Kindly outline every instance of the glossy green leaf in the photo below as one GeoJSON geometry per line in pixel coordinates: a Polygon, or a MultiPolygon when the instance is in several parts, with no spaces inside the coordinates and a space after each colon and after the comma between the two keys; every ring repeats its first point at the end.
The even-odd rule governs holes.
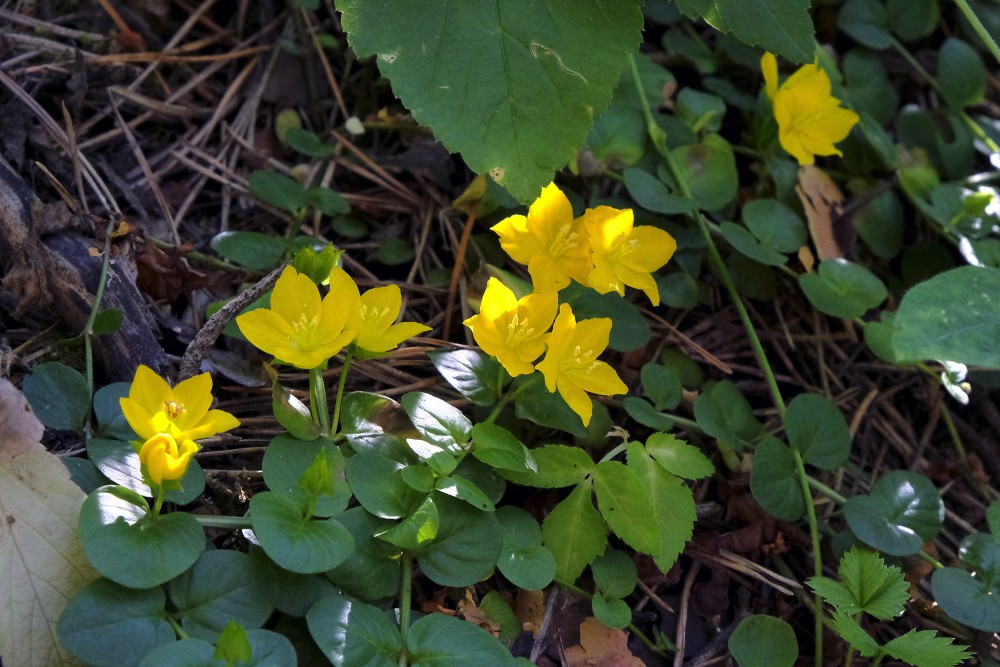
{"type": "Polygon", "coordinates": [[[495,424],[482,422],[475,425],[471,432],[472,442],[472,453],[475,458],[494,468],[530,474],[538,471],[538,467],[530,451],[508,430],[495,424]]]}
{"type": "Polygon", "coordinates": [[[731,33],[742,42],[779,54],[795,62],[811,62],[815,49],[812,22],[808,12],[810,5],[807,0],[674,0],[677,7],[686,15],[693,18],[703,18],[718,30],[731,33]]]}
{"type": "Polygon", "coordinates": [[[256,567],[252,558],[244,553],[231,550],[217,550],[204,552],[194,566],[169,583],[168,590],[172,603],[182,617],[182,627],[192,637],[214,640],[231,619],[247,629],[261,628],[273,611],[267,584],[260,576],[263,572],[256,567]]]}
{"type": "Polygon", "coordinates": [[[472,482],[458,475],[438,477],[435,487],[438,491],[447,495],[461,500],[482,511],[495,511],[494,505],[481,489],[472,482]]]}
{"type": "Polygon", "coordinates": [[[809,301],[825,314],[842,318],[853,318],[862,316],[870,309],[879,306],[887,297],[887,290],[882,281],[867,269],[858,264],[842,259],[830,259],[820,263],[817,273],[806,273],[799,276],[799,283],[809,301]]]}
{"type": "Polygon", "coordinates": [[[848,0],[842,7],[837,21],[838,27],[864,46],[877,50],[888,49],[892,43],[892,36],[890,32],[890,18],[884,6],[877,0],[848,0]]]}
{"type": "Polygon", "coordinates": [[[354,507],[338,516],[338,520],[352,535],[356,547],[344,562],[326,573],[328,578],[346,593],[363,600],[376,600],[394,596],[398,591],[400,580],[399,572],[400,568],[399,549],[384,541],[374,538],[374,534],[383,532],[390,524],[370,514],[360,507],[354,507]]]}
{"type": "Polygon", "coordinates": [[[125,419],[119,403],[119,399],[128,395],[130,388],[130,383],[118,382],[103,386],[94,393],[93,408],[97,422],[94,437],[125,441],[137,439],[136,435],[125,419]]]}
{"type": "Polygon", "coordinates": [[[687,479],[695,480],[710,476],[716,471],[710,460],[697,448],[667,433],[654,433],[646,441],[646,452],[663,468],[674,475],[687,479]]]}
{"type": "Polygon", "coordinates": [[[939,493],[932,483],[923,475],[906,471],[892,471],[879,478],[868,495],[859,495],[849,499],[844,506],[844,514],[851,531],[865,543],[890,555],[903,556],[915,553],[921,549],[924,542],[938,536],[944,517],[944,506],[939,493]]]}
{"type": "Polygon", "coordinates": [[[947,567],[934,572],[932,579],[932,591],[939,606],[950,616],[957,621],[974,628],[988,632],[1000,632],[1000,581],[996,578],[980,579],[960,568],[947,567]]]}
{"type": "Polygon", "coordinates": [[[175,641],[176,635],[165,617],[166,598],[163,590],[157,586],[144,591],[124,587],[102,577],[87,585],[68,604],[59,619],[58,630],[60,643],[77,658],[94,667],[115,667],[138,664],[143,657],[158,646],[175,641]]]}
{"type": "Polygon", "coordinates": [[[728,641],[728,649],[740,667],[793,667],[798,657],[798,645],[794,631],[788,623],[776,617],[764,615],[754,615],[744,618],[733,632],[728,641]]]}
{"type": "Polygon", "coordinates": [[[405,465],[376,453],[362,452],[355,455],[348,460],[346,470],[348,482],[358,501],[367,511],[378,517],[388,519],[399,519],[408,514],[422,500],[422,496],[403,480],[402,473],[405,465]]]}
{"type": "Polygon", "coordinates": [[[409,431],[413,428],[405,411],[399,403],[389,397],[367,392],[350,392],[343,398],[341,414],[341,430],[350,445],[358,452],[374,452],[392,458],[409,455],[406,445],[397,433],[409,431]]]}
{"type": "Polygon", "coordinates": [[[304,508],[311,496],[299,483],[303,475],[315,461],[320,452],[324,453],[331,472],[333,493],[319,494],[313,511],[313,516],[328,517],[345,510],[351,497],[351,492],[346,480],[346,461],[339,448],[326,438],[318,438],[310,442],[303,441],[286,434],[280,434],[268,444],[261,464],[264,480],[270,490],[286,496],[304,508]]]}
{"type": "MultiPolygon", "coordinates": [[[[162,667],[166,665],[173,667],[227,667],[226,661],[215,657],[217,648],[209,642],[201,639],[189,639],[172,642],[158,647],[147,655],[138,667],[162,667]]],[[[289,639],[282,635],[268,630],[249,630],[246,634],[250,649],[251,657],[244,661],[237,662],[238,667],[274,667],[278,665],[294,667],[297,659],[295,649],[289,639]]]]}
{"type": "Polygon", "coordinates": [[[706,434],[719,440],[732,447],[741,448],[757,439],[763,433],[763,428],[754,415],[749,403],[732,382],[722,381],[702,393],[695,402],[694,407],[695,418],[706,434]]]}
{"type": "Polygon", "coordinates": [[[503,386],[509,379],[502,367],[495,359],[477,350],[458,349],[460,350],[437,350],[428,354],[435,367],[444,379],[463,396],[476,405],[491,406],[498,400],[503,386]]]}
{"type": "Polygon", "coordinates": [[[655,554],[658,550],[660,543],[660,528],[654,517],[652,509],[653,502],[651,497],[642,486],[636,473],[624,464],[614,461],[602,461],[596,466],[593,479],[595,492],[600,512],[613,532],[635,549],[644,553],[655,554]]]}
{"type": "Polygon", "coordinates": [[[413,511],[399,522],[377,533],[376,537],[389,543],[403,550],[413,551],[431,542],[437,537],[440,526],[440,516],[437,505],[432,496],[427,496],[413,511]]]}
{"type": "Polygon", "coordinates": [[[356,665],[370,667],[396,667],[399,654],[402,649],[402,641],[396,626],[383,611],[371,605],[340,595],[332,595],[318,601],[309,611],[306,617],[310,633],[324,655],[332,664],[346,667],[356,665]]]}
{"type": "Polygon", "coordinates": [[[918,360],[933,359],[948,360],[970,365],[1000,368],[1000,347],[996,344],[1000,336],[1000,269],[966,266],[940,274],[914,287],[905,294],[896,315],[893,347],[900,358],[918,360]]]}
{"type": "Polygon", "coordinates": [[[563,581],[575,582],[587,565],[603,552],[607,543],[607,529],[601,516],[594,507],[591,496],[593,489],[591,481],[587,481],[580,484],[548,514],[542,524],[543,542],[555,557],[557,577],[563,581]]]}
{"type": "Polygon", "coordinates": [[[591,600],[592,609],[596,618],[604,625],[610,628],[620,630],[625,628],[632,620],[632,610],[628,603],[621,599],[607,596],[599,592],[594,594],[591,600]]]}
{"type": "MultiPolygon", "coordinates": [[[[591,433],[583,425],[580,418],[566,403],[558,393],[549,393],[541,382],[530,386],[518,395],[514,403],[516,417],[520,419],[525,419],[544,427],[557,429],[571,434],[580,438],[586,438],[591,433]]],[[[593,400],[594,416],[591,423],[591,428],[595,427],[601,404],[593,400]]]]}
{"type": "Polygon", "coordinates": [[[273,562],[259,546],[253,545],[250,552],[256,579],[267,584],[268,591],[266,597],[278,612],[291,616],[302,618],[316,601],[328,595],[343,592],[322,574],[302,574],[291,572],[273,562]]]}
{"type": "Polygon", "coordinates": [[[155,518],[147,518],[148,506],[143,498],[134,492],[119,486],[104,486],[90,494],[81,507],[79,523],[80,538],[85,552],[97,571],[114,582],[132,588],[144,589],[157,586],[175,577],[195,563],[205,547],[205,536],[201,525],[189,514],[182,512],[161,515],[155,518]]]}
{"type": "Polygon", "coordinates": [[[23,380],[22,391],[36,417],[49,429],[82,431],[84,420],[90,408],[90,393],[85,378],[76,370],[58,362],[44,362],[34,367],[32,373],[23,380]]]}
{"type": "Polygon", "coordinates": [[[243,231],[222,232],[213,237],[210,243],[213,250],[225,259],[252,270],[263,271],[272,269],[280,263],[286,249],[281,239],[276,237],[257,232],[243,231]]]}
{"type": "Polygon", "coordinates": [[[551,551],[542,545],[542,532],[536,520],[526,510],[513,506],[505,506],[497,509],[496,516],[502,531],[502,549],[496,565],[501,573],[517,587],[527,590],[541,590],[551,583],[556,574],[556,563],[551,551]]]}
{"type": "Polygon", "coordinates": [[[530,450],[537,467],[537,472],[528,472],[522,473],[509,470],[497,471],[505,478],[521,485],[545,488],[558,488],[578,484],[588,475],[592,473],[596,465],[584,449],[565,445],[545,445],[530,450]]]}
{"type": "Polygon", "coordinates": [[[755,499],[763,509],[776,518],[787,521],[797,521],[803,517],[806,509],[801,487],[797,478],[794,455],[791,449],[778,439],[768,436],[758,445],[753,458],[750,480],[750,489],[755,499]]]}
{"type": "Polygon", "coordinates": [[[460,152],[473,171],[489,175],[523,202],[531,202],[585,140],[595,113],[607,108],[627,55],[637,49],[643,24],[639,2],[547,0],[543,3],[517,7],[478,0],[458,5],[419,6],[392,2],[375,3],[352,0],[338,4],[351,47],[363,58],[375,54],[381,73],[392,81],[393,90],[419,123],[429,127],[449,151],[460,152]]]}
{"type": "Polygon", "coordinates": [[[682,552],[687,541],[691,539],[696,518],[696,510],[693,496],[690,489],[680,480],[654,461],[640,444],[633,442],[627,446],[627,466],[635,473],[641,487],[652,499],[652,516],[659,529],[659,544],[651,554],[657,566],[663,571],[668,571],[682,552]]]}
{"type": "Polygon", "coordinates": [[[851,436],[847,422],[837,405],[823,395],[806,393],[798,395],[789,402],[785,418],[785,427],[790,446],[801,454],[805,462],[825,470],[831,470],[840,466],[846,461],[850,453],[851,436]]]}
{"type": "Polygon", "coordinates": [[[429,394],[418,392],[411,392],[402,397],[401,402],[414,425],[425,439],[443,449],[457,453],[459,445],[463,445],[468,441],[472,428],[471,422],[461,411],[442,400],[429,394]]]}
{"type": "MultiPolygon", "coordinates": [[[[87,454],[99,471],[110,480],[145,497],[153,497],[154,493],[142,480],[141,465],[136,449],[129,443],[118,440],[107,440],[94,437],[87,442],[87,454]]],[[[191,461],[183,477],[179,480],[180,488],[167,491],[166,500],[181,505],[187,505],[196,499],[205,490],[205,475],[196,459],[191,461]]]]}
{"type": "Polygon", "coordinates": [[[501,551],[502,541],[502,532],[494,513],[476,510],[466,503],[438,494],[434,495],[440,514],[440,526],[436,539],[416,552],[418,562],[424,574],[435,583],[445,586],[468,586],[484,579],[493,572],[501,551]]]}
{"type": "Polygon", "coordinates": [[[293,572],[308,574],[332,569],[344,561],[354,548],[353,539],[348,531],[334,519],[318,520],[306,520],[297,502],[275,492],[264,492],[254,495],[250,502],[250,512],[253,530],[263,549],[276,563],[293,572]]]}
{"type": "Polygon", "coordinates": [[[506,646],[480,627],[445,614],[431,613],[413,622],[407,637],[408,663],[411,667],[468,667],[472,655],[478,664],[500,667],[517,667],[518,663],[506,646]]]}

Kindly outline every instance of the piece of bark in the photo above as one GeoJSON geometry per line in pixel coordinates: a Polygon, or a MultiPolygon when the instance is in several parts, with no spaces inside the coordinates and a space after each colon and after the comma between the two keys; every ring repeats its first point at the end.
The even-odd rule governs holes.
{"type": "MultiPolygon", "coordinates": [[[[101,274],[103,242],[69,224],[72,218],[63,204],[43,205],[28,185],[4,162],[0,160],[0,274],[3,288],[16,295],[17,303],[13,313],[16,319],[29,307],[44,307],[64,324],[71,337],[83,332],[92,309],[101,274]]],[[[115,333],[94,337],[95,359],[106,381],[131,380],[138,364],[145,364],[156,370],[165,362],[165,355],[155,335],[155,323],[142,296],[135,285],[136,270],[132,240],[113,241],[108,274],[100,309],[117,308],[123,312],[122,324],[115,333]]]]}

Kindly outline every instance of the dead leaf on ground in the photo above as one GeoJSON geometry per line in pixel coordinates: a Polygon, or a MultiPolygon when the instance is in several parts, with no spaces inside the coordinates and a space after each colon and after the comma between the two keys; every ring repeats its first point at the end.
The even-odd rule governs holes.
{"type": "Polygon", "coordinates": [[[514,612],[523,629],[530,632],[537,637],[542,625],[545,609],[545,593],[541,590],[519,590],[516,595],[514,612]]]}
{"type": "Polygon", "coordinates": [[[6,664],[27,667],[48,667],[80,664],[57,643],[57,622],[68,601],[86,584],[97,577],[83,551],[76,528],[79,511],[86,495],[71,481],[68,469],[39,443],[43,428],[30,411],[22,394],[4,379],[0,384],[0,571],[5,573],[4,585],[0,587],[0,655],[6,664]]]}
{"type": "Polygon", "coordinates": [[[642,661],[635,657],[628,648],[628,636],[624,631],[611,629],[603,625],[595,617],[588,617],[580,626],[580,644],[566,649],[566,667],[644,667],[642,661]]]}
{"type": "Polygon", "coordinates": [[[834,229],[833,223],[840,215],[844,201],[843,194],[826,173],[813,165],[807,165],[800,168],[798,174],[798,184],[795,189],[802,204],[807,218],[809,231],[820,261],[837,258],[843,258],[843,252],[836,239],[837,230],[834,229]]]}

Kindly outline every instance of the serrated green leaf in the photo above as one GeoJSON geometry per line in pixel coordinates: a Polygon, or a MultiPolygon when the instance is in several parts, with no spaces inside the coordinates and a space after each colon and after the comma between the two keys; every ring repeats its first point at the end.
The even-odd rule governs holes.
{"type": "Polygon", "coordinates": [[[510,470],[497,470],[498,474],[509,480],[522,485],[543,488],[558,488],[578,484],[595,469],[596,465],[585,450],[567,445],[546,445],[530,450],[538,472],[517,472],[510,470]]]}
{"type": "Polygon", "coordinates": [[[812,60],[815,49],[813,25],[808,12],[810,7],[808,0],[675,0],[675,4],[683,13],[692,18],[703,18],[711,25],[722,32],[731,32],[739,40],[750,45],[757,45],[766,50],[779,54],[795,62],[806,62],[812,60]]]}
{"type": "Polygon", "coordinates": [[[593,484],[589,481],[580,484],[546,516],[542,526],[543,542],[556,559],[557,577],[565,582],[575,582],[587,565],[603,552],[607,543],[607,529],[601,516],[595,508],[591,496],[593,484]]]}
{"type": "Polygon", "coordinates": [[[697,448],[667,433],[654,433],[646,441],[646,452],[661,466],[667,471],[679,477],[692,480],[702,479],[713,474],[715,469],[710,460],[697,448]]]}
{"type": "Polygon", "coordinates": [[[627,466],[635,473],[641,486],[652,500],[652,516],[659,528],[660,541],[657,550],[651,554],[658,567],[664,571],[669,570],[683,550],[687,541],[691,538],[696,517],[696,510],[693,496],[690,489],[679,479],[668,472],[651,458],[640,444],[633,442],[627,446],[627,466]]]}
{"type": "Polygon", "coordinates": [[[607,107],[627,56],[638,48],[643,22],[638,0],[550,0],[523,6],[479,0],[455,5],[343,0],[338,5],[351,47],[362,57],[376,55],[381,73],[391,80],[394,91],[420,123],[430,127],[449,151],[459,152],[474,171],[491,176],[522,202],[531,202],[586,139],[595,114],[607,107]]]}
{"type": "Polygon", "coordinates": [[[654,517],[652,497],[644,489],[636,473],[625,465],[616,461],[603,461],[597,464],[594,474],[594,487],[599,509],[609,527],[625,542],[637,550],[649,554],[658,553],[661,538],[659,526],[654,517]]]}
{"type": "Polygon", "coordinates": [[[855,598],[844,584],[835,580],[824,576],[818,577],[813,576],[805,581],[817,593],[822,596],[827,603],[838,609],[843,609],[850,613],[857,613],[860,609],[857,604],[855,598]]]}
{"type": "Polygon", "coordinates": [[[837,610],[830,617],[839,635],[865,657],[874,657],[879,651],[879,645],[860,625],[848,612],[837,610]]]}
{"type": "Polygon", "coordinates": [[[881,620],[888,620],[901,614],[909,597],[909,587],[900,568],[893,566],[887,566],[877,553],[855,547],[843,555],[839,567],[839,574],[855,602],[857,609],[844,609],[849,612],[863,611],[881,620]]]}
{"type": "Polygon", "coordinates": [[[954,644],[953,638],[938,636],[936,632],[928,630],[920,631],[912,629],[907,633],[891,640],[883,646],[883,650],[890,656],[920,667],[952,667],[964,661],[972,655],[965,646],[954,644]]]}

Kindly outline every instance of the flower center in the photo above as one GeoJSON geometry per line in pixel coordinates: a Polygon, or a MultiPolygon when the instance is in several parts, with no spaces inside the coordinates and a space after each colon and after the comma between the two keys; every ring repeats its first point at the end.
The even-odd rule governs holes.
{"type": "Polygon", "coordinates": [[[571,356],[575,370],[581,370],[585,373],[590,373],[599,363],[595,358],[595,354],[593,349],[582,349],[580,345],[576,345],[571,356]]]}
{"type": "Polygon", "coordinates": [[[380,322],[390,314],[389,307],[382,307],[363,305],[361,307],[360,313],[362,321],[373,324],[380,322]]]}
{"type": "Polygon", "coordinates": [[[296,334],[308,333],[312,331],[316,328],[318,321],[318,317],[314,316],[310,317],[303,313],[293,322],[291,322],[291,327],[296,334]]]}
{"type": "Polygon", "coordinates": [[[186,409],[183,403],[172,400],[163,402],[164,413],[165,412],[169,419],[174,420],[185,415],[186,413],[186,409]]]}
{"type": "Polygon", "coordinates": [[[508,348],[517,348],[525,338],[531,337],[534,333],[535,329],[529,326],[529,318],[525,317],[522,320],[516,312],[511,319],[507,326],[507,333],[505,337],[505,343],[508,348]]]}
{"type": "Polygon", "coordinates": [[[571,223],[566,223],[559,228],[548,249],[549,253],[552,257],[559,257],[571,250],[575,250],[578,244],[579,237],[579,233],[573,232],[571,223]]]}

